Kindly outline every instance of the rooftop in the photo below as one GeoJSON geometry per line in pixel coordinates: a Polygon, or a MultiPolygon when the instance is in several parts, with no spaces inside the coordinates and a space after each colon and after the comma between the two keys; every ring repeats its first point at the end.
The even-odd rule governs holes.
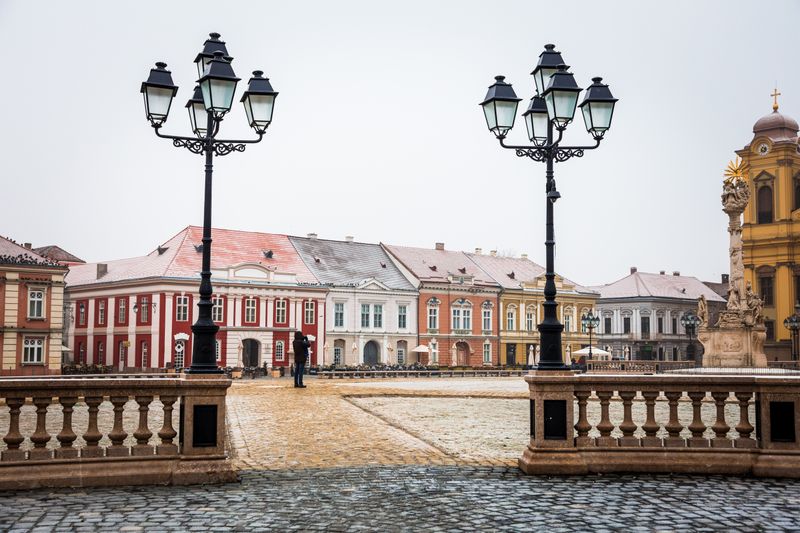
{"type": "Polygon", "coordinates": [[[678,275],[646,273],[637,271],[615,282],[598,288],[601,299],[620,298],[667,298],[691,300],[696,300],[703,294],[709,302],[725,302],[725,300],[705,284],[695,277],[678,275]]]}
{"type": "Polygon", "coordinates": [[[450,276],[467,276],[471,277],[475,285],[498,286],[496,282],[463,252],[444,250],[442,245],[440,249],[431,249],[390,245],[385,245],[386,249],[393,255],[415,276],[422,281],[447,283],[450,276]]]}

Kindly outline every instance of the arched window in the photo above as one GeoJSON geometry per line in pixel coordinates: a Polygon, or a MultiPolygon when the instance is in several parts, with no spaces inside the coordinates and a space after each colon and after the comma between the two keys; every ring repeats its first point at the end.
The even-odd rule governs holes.
{"type": "Polygon", "coordinates": [[[761,224],[773,223],[773,198],[772,187],[765,185],[758,188],[757,199],[757,222],[761,224]]]}
{"type": "Polygon", "coordinates": [[[276,341],[275,350],[275,360],[278,361],[284,361],[284,342],[282,341],[276,341]]]}
{"type": "Polygon", "coordinates": [[[794,178],[794,210],[800,209],[800,174],[794,178]]]}

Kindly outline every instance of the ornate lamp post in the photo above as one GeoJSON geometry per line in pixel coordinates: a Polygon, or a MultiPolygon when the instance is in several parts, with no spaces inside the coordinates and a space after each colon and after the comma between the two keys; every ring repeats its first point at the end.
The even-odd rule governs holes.
{"type": "Polygon", "coordinates": [[[792,349],[791,347],[792,359],[797,362],[800,350],[798,344],[798,335],[800,332],[800,302],[795,307],[795,313],[784,320],[784,326],[790,331],[791,335],[792,349]]]}
{"type": "Polygon", "coordinates": [[[589,331],[590,342],[589,345],[589,359],[592,359],[592,334],[593,330],[599,326],[600,321],[600,317],[592,314],[594,313],[590,310],[587,314],[582,315],[581,319],[581,323],[583,327],[589,331]]]}
{"type": "Polygon", "coordinates": [[[558,321],[557,312],[554,260],[554,236],[553,205],[560,197],[554,178],[554,162],[563,162],[573,157],[582,157],[585,151],[597,148],[610,126],[616,99],[598,76],[588,88],[583,101],[577,106],[578,97],[581,91],[554,45],[547,43],[532,74],[536,85],[536,92],[523,116],[532,146],[505,145],[506,134],[512,129],[519,101],[511,85],[505,82],[504,76],[497,76],[481,104],[489,130],[493,132],[503,148],[514,150],[517,156],[546,163],[546,276],[544,312],[543,322],[538,325],[541,337],[541,352],[538,370],[561,370],[569,368],[563,362],[561,347],[561,334],[564,326],[558,321]],[[577,107],[581,108],[586,128],[596,143],[590,146],[561,146],[563,132],[573,119],[577,107]]]}
{"type": "Polygon", "coordinates": [[[687,357],[691,348],[691,360],[695,360],[695,355],[694,351],[693,338],[697,328],[701,322],[700,318],[692,312],[690,312],[683,315],[680,320],[681,325],[683,326],[689,338],[689,344],[687,348],[687,357]]]}
{"type": "Polygon", "coordinates": [[[213,158],[245,150],[246,145],[260,142],[270,123],[277,94],[261,71],[254,71],[241,100],[244,105],[248,122],[258,136],[253,140],[223,140],[217,138],[221,122],[232,107],[236,86],[240,78],[236,77],[231,65],[233,58],[229,56],[224,41],[219,40],[220,34],[212,33],[195,60],[199,78],[192,97],[186,104],[194,137],[166,135],[159,131],[167,119],[173,99],[179,88],[174,84],[165,63],[158,62],[146,81],[141,85],[146,115],[158,137],[170,139],[175,147],[183,147],[196,154],[205,154],[205,178],[201,281],[199,291],[200,295],[198,319],[192,328],[194,336],[191,365],[186,373],[223,373],[215,361],[215,335],[219,328],[212,321],[211,248],[211,214],[213,158]]]}

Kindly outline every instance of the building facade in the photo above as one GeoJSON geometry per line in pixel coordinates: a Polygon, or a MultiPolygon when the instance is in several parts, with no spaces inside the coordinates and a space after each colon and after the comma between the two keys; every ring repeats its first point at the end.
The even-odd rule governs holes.
{"type": "Polygon", "coordinates": [[[64,284],[67,268],[32,251],[28,244],[24,247],[0,236],[0,308],[3,318],[0,330],[0,345],[2,349],[2,364],[0,375],[49,375],[61,373],[63,345],[63,314],[64,284]]]}
{"type": "Polygon", "coordinates": [[[327,289],[326,342],[323,348],[323,364],[346,365],[410,364],[418,361],[417,353],[412,351],[417,345],[417,316],[418,294],[414,285],[400,271],[380,245],[355,242],[351,239],[340,241],[320,239],[311,233],[308,238],[290,237],[292,243],[311,272],[327,289]]]}
{"type": "MultiPolygon", "coordinates": [[[[519,258],[497,256],[494,252],[486,255],[477,250],[475,254],[468,254],[469,258],[502,287],[499,309],[499,338],[500,342],[499,363],[503,365],[532,365],[538,363],[540,340],[538,325],[543,318],[545,269],[523,256],[519,258]]],[[[581,327],[581,316],[594,309],[599,293],[556,275],[555,281],[557,290],[558,318],[564,326],[562,334],[562,354],[565,364],[574,359],[573,353],[589,345],[590,337],[588,332],[581,327]]]]}
{"type": "Polygon", "coordinates": [[[750,193],[750,198],[743,215],[742,239],[743,243],[744,277],[761,296],[767,332],[765,350],[768,360],[787,360],[791,358],[791,334],[783,325],[783,320],[793,314],[795,305],[800,299],[800,247],[796,246],[800,239],[800,153],[798,149],[798,123],[793,119],[778,112],[777,100],[773,106],[773,112],[759,119],[753,126],[753,136],[749,143],[736,152],[748,166],[747,177],[750,193]]]}
{"type": "Polygon", "coordinates": [[[428,347],[428,353],[421,354],[421,363],[445,366],[470,366],[497,365],[499,361],[499,345],[498,322],[500,287],[463,252],[445,250],[443,243],[436,243],[435,249],[428,249],[389,245],[382,245],[400,270],[417,285],[419,293],[417,316],[420,344],[428,347]]]}
{"type": "MultiPolygon", "coordinates": [[[[70,327],[70,345],[75,363],[109,365],[120,371],[130,369],[183,368],[191,365],[192,343],[191,325],[196,321],[202,253],[202,227],[189,226],[146,256],[107,262],[72,266],[67,279],[67,292],[71,311],[75,318],[70,327]]],[[[217,337],[217,361],[221,367],[289,366],[292,361],[292,339],[294,331],[301,331],[311,339],[311,365],[318,364],[319,348],[325,344],[325,290],[306,267],[286,235],[212,229],[212,247],[213,320],[220,328],[217,337]]]]}
{"type": "Polygon", "coordinates": [[[688,313],[696,313],[699,296],[706,296],[709,312],[709,323],[715,323],[720,310],[724,309],[726,301],[704,283],[693,277],[681,276],[679,272],[667,273],[662,271],[658,274],[640,272],[633,266],[630,275],[615,282],[599,288],[600,297],[597,301],[597,313],[600,318],[598,344],[616,359],[637,360],[664,360],[668,361],[689,360],[699,357],[702,349],[695,332],[688,332],[681,324],[681,318],[688,313]]]}

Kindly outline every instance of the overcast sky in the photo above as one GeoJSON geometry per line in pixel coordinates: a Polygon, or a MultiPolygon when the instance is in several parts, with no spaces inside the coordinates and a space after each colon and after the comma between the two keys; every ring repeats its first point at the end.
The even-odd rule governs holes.
{"type": "MultiPolygon", "coordinates": [[[[193,60],[210,31],[221,32],[241,79],[236,106],[221,126],[222,137],[250,136],[238,99],[252,70],[263,69],[279,93],[273,123],[262,143],[215,161],[213,225],[218,227],[340,239],[352,234],[360,241],[431,247],[439,240],[452,249],[524,253],[544,265],[544,165],[519,158],[496,144],[478,106],[494,76],[503,73],[525,101],[533,94],[531,72],[545,43],[555,43],[582,87],[601,74],[619,100],[612,127],[600,149],[556,166],[556,179],[562,198],[556,205],[556,271],[582,284],[608,283],[627,275],[630,265],[644,271],[675,270],[715,282],[728,269],[726,221],[720,202],[722,171],[735,152],[751,140],[753,122],[772,111],[770,94],[777,81],[782,112],[800,119],[800,73],[796,60],[800,3],[792,1],[549,2],[423,1],[122,2],[0,0],[5,75],[0,83],[4,127],[0,128],[3,191],[0,234],[39,246],[56,244],[90,262],[145,254],[189,224],[202,225],[203,158],[155,137],[145,118],[139,88],[155,61],[165,60],[179,89],[165,131],[181,135],[190,131],[184,106],[197,78],[193,60]]],[[[565,139],[578,145],[590,141],[578,114],[565,139]]],[[[521,119],[510,136],[514,142],[527,140],[521,119]]]]}

